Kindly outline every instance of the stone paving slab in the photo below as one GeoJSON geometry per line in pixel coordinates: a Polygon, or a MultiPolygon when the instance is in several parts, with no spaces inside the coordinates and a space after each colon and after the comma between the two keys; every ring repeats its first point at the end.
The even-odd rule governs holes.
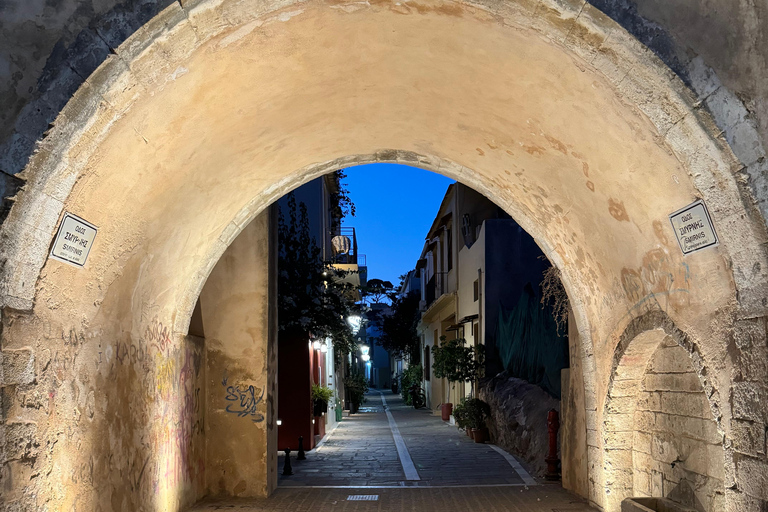
{"type": "Polygon", "coordinates": [[[358,489],[279,488],[269,499],[247,499],[204,502],[193,507],[190,512],[211,512],[221,510],[238,510],[244,512],[266,511],[313,512],[386,512],[392,511],[449,512],[597,512],[581,499],[563,490],[559,485],[545,484],[529,487],[479,487],[378,489],[374,488],[358,489]],[[373,495],[377,497],[377,501],[350,501],[348,496],[373,495]]]}
{"type": "MultiPolygon", "coordinates": [[[[408,481],[402,468],[380,394],[374,391],[367,395],[366,411],[345,418],[320,447],[307,454],[307,461],[298,461],[292,456],[293,476],[279,476],[279,486],[444,486],[467,485],[523,485],[523,480],[502,455],[493,450],[490,445],[478,444],[456,429],[446,424],[426,410],[416,410],[405,405],[400,397],[389,392],[384,393],[386,404],[396,423],[420,477],[420,481],[408,481]]],[[[283,462],[281,457],[279,471],[282,472],[283,462]]]]}

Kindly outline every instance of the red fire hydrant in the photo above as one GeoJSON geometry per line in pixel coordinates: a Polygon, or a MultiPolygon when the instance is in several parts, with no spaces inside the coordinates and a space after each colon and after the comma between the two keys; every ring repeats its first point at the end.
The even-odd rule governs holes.
{"type": "Polygon", "coordinates": [[[560,425],[558,412],[552,408],[548,414],[549,452],[545,460],[547,464],[547,472],[545,476],[546,480],[560,480],[559,465],[560,460],[557,456],[557,448],[558,432],[560,425]]]}

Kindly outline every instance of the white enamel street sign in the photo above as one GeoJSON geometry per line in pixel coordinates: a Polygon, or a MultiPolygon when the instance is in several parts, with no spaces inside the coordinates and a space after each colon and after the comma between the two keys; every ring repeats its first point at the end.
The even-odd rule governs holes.
{"type": "Polygon", "coordinates": [[[717,245],[719,241],[706,206],[702,200],[699,200],[671,214],[669,218],[683,254],[686,255],[699,250],[717,245]]]}
{"type": "Polygon", "coordinates": [[[83,219],[66,212],[61,223],[50,254],[51,258],[57,260],[82,268],[84,266],[97,232],[97,228],[83,219]]]}

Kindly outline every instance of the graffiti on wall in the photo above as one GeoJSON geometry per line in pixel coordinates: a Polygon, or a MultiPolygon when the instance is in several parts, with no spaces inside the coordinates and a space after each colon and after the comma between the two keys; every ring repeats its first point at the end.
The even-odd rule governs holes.
{"type": "Polygon", "coordinates": [[[222,384],[226,391],[225,400],[230,402],[225,409],[229,413],[235,414],[240,417],[248,417],[255,423],[263,422],[265,418],[264,414],[257,410],[259,404],[263,402],[264,391],[262,388],[259,393],[253,385],[228,385],[228,378],[225,374],[222,384]]]}
{"type": "Polygon", "coordinates": [[[655,300],[660,297],[666,297],[671,305],[683,305],[687,304],[691,278],[689,266],[685,262],[674,261],[664,250],[659,248],[645,253],[640,268],[623,268],[621,272],[621,282],[625,295],[635,305],[630,309],[637,309],[647,302],[655,300]]]}

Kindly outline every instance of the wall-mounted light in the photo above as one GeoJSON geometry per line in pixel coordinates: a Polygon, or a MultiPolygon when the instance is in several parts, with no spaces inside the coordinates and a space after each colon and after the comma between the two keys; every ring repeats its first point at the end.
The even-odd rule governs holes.
{"type": "Polygon", "coordinates": [[[364,354],[362,355],[361,356],[361,360],[366,361],[364,362],[369,362],[370,365],[370,356],[368,354],[364,354]]]}
{"type": "Polygon", "coordinates": [[[369,354],[370,348],[369,346],[365,345],[360,345],[360,350],[361,354],[365,355],[369,354]]]}
{"type": "Polygon", "coordinates": [[[315,419],[312,419],[312,423],[314,426],[315,422],[315,419]]]}
{"type": "Polygon", "coordinates": [[[277,426],[281,426],[282,424],[282,420],[278,419],[277,422],[277,426]]]}
{"type": "Polygon", "coordinates": [[[313,349],[315,350],[319,350],[321,346],[321,342],[318,340],[314,340],[312,344],[313,349]]]}

